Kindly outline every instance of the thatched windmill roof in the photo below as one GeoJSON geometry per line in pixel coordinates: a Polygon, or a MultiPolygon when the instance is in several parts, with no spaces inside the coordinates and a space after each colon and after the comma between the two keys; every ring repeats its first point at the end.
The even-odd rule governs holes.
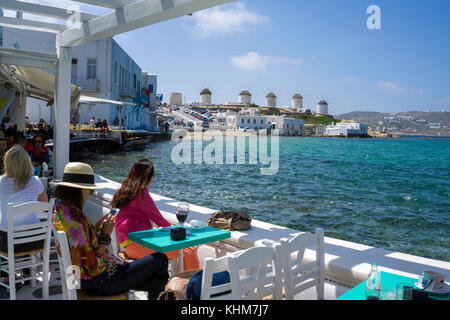
{"type": "Polygon", "coordinates": [[[200,95],[212,95],[211,91],[207,88],[203,89],[200,93],[200,95]]]}
{"type": "Polygon", "coordinates": [[[238,95],[243,96],[252,96],[250,92],[246,90],[244,90],[238,95]]]}

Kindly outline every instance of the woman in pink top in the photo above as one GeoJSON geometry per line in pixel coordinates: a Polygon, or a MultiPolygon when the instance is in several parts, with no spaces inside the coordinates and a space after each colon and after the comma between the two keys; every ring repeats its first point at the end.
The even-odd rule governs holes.
{"type": "MultiPolygon", "coordinates": [[[[152,162],[146,159],[136,161],[129,172],[127,177],[123,180],[121,188],[114,194],[111,204],[111,207],[121,209],[116,218],[115,228],[117,237],[127,256],[132,259],[136,260],[156,252],[152,250],[128,239],[128,233],[152,229],[152,222],[158,226],[169,226],[171,225],[161,214],[150,195],[147,189],[152,184],[155,173],[152,162]]],[[[200,264],[195,247],[183,249],[184,263],[185,269],[200,269],[200,264]]],[[[166,253],[169,259],[178,258],[178,250],[166,253]]]]}

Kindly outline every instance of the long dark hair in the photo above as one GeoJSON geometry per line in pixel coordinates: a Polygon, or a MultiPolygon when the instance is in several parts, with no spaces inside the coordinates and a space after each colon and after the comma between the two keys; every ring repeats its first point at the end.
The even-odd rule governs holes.
{"type": "Polygon", "coordinates": [[[120,209],[125,207],[134,199],[140,194],[143,196],[142,191],[144,191],[153,177],[155,173],[154,171],[153,162],[146,159],[142,159],[135,162],[129,171],[127,176],[122,182],[121,188],[115,193],[111,202],[111,207],[120,209]]]}
{"type": "Polygon", "coordinates": [[[61,185],[58,185],[55,190],[53,196],[61,201],[66,204],[72,205],[80,209],[82,209],[82,189],[78,188],[65,186],[61,185]]]}

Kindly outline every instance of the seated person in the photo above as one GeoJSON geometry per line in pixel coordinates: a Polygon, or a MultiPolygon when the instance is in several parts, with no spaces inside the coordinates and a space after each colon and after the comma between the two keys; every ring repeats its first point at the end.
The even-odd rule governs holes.
{"type": "Polygon", "coordinates": [[[49,151],[47,147],[45,147],[45,141],[42,135],[37,134],[33,139],[31,144],[27,144],[26,148],[25,148],[31,158],[34,169],[34,174],[40,176],[41,167],[43,162],[49,163],[50,161],[49,155],[49,151]]]}
{"type": "MultiPolygon", "coordinates": [[[[7,252],[7,203],[19,204],[31,201],[48,201],[48,197],[39,178],[33,175],[33,167],[30,158],[25,150],[20,145],[16,145],[6,152],[4,159],[5,174],[0,177],[0,251],[7,252]]],[[[24,225],[28,224],[39,223],[38,217],[34,214],[21,214],[14,218],[14,225],[24,225]]],[[[38,241],[34,243],[18,244],[15,248],[15,252],[25,252],[43,247],[43,241],[38,241]]]]}
{"type": "MultiPolygon", "coordinates": [[[[147,189],[152,184],[155,173],[152,162],[146,159],[142,159],[134,163],[127,176],[123,181],[120,189],[114,195],[111,203],[111,207],[121,209],[116,217],[116,231],[117,237],[127,256],[132,259],[138,259],[155,253],[155,251],[143,246],[128,239],[128,233],[152,229],[152,222],[159,226],[169,226],[171,225],[161,214],[151,197],[147,189]]],[[[195,246],[183,249],[183,261],[185,270],[196,269],[200,269],[200,265],[195,246]]],[[[169,258],[178,258],[178,249],[164,254],[169,258]]]]}
{"type": "Polygon", "coordinates": [[[24,134],[22,132],[18,131],[14,136],[12,140],[8,142],[8,147],[6,148],[10,149],[11,147],[15,145],[20,145],[24,150],[27,144],[27,141],[24,134]]]}
{"type": "Polygon", "coordinates": [[[3,136],[6,136],[6,128],[4,123],[1,123],[0,126],[0,130],[3,134],[3,136]]]}
{"type": "Polygon", "coordinates": [[[106,119],[104,119],[102,123],[102,127],[105,133],[107,133],[109,128],[108,125],[108,123],[106,119]]]}
{"type": "Polygon", "coordinates": [[[127,263],[108,253],[107,247],[111,240],[110,235],[114,227],[114,216],[109,214],[98,221],[95,226],[91,222],[82,209],[93,189],[101,189],[94,182],[94,174],[92,169],[87,163],[73,162],[65,166],[63,181],[58,183],[55,192],[56,201],[53,210],[53,225],[57,231],[66,231],[72,263],[80,268],[81,288],[89,290],[92,294],[105,295],[115,295],[131,290],[148,291],[148,299],[156,299],[161,291],[163,291],[168,279],[168,261],[166,256],[160,253],[127,263]]]}

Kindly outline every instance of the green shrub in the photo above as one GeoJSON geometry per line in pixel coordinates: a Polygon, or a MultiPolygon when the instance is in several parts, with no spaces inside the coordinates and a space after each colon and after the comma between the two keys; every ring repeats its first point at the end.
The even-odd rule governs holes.
{"type": "Polygon", "coordinates": [[[335,123],[341,122],[341,120],[337,119],[335,119],[331,116],[321,115],[319,116],[315,116],[311,114],[306,114],[304,115],[299,115],[295,117],[298,119],[303,119],[305,122],[305,124],[315,124],[326,125],[330,125],[334,122],[335,123]]]}

